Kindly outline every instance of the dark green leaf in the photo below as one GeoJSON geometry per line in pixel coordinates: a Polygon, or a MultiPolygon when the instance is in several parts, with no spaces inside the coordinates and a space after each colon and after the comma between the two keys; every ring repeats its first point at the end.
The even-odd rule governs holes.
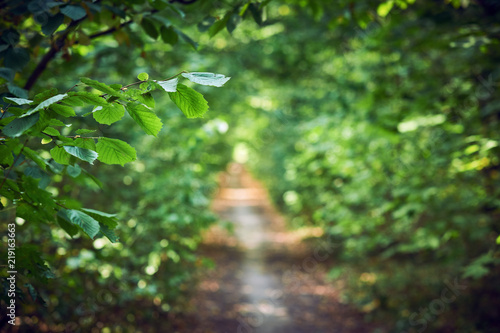
{"type": "Polygon", "coordinates": [[[61,7],[60,10],[63,14],[69,17],[73,20],[79,20],[86,16],[86,12],[85,9],[80,6],[74,5],[66,5],[68,6],[61,7]]]}
{"type": "Polygon", "coordinates": [[[209,33],[210,37],[213,37],[214,36],[224,28],[225,28],[232,14],[232,12],[227,12],[224,17],[220,20],[216,21],[209,29],[209,33]]]}
{"type": "Polygon", "coordinates": [[[98,155],[95,151],[88,149],[78,147],[74,146],[64,146],[65,151],[70,154],[78,158],[91,164],[97,159],[98,155]]]}
{"type": "Polygon", "coordinates": [[[65,212],[71,223],[78,226],[82,228],[85,233],[92,239],[96,236],[100,229],[99,223],[93,218],[87,214],[79,210],[67,209],[65,212]]]}
{"type": "Polygon", "coordinates": [[[197,50],[198,46],[199,45],[195,42],[187,35],[181,31],[177,29],[174,28],[175,32],[186,42],[192,46],[194,50],[197,50]]]}
{"type": "Polygon", "coordinates": [[[24,147],[23,150],[23,154],[28,158],[29,158],[35,162],[41,169],[46,170],[46,164],[47,164],[44,158],[43,158],[39,155],[33,150],[28,147],[24,147]]]}
{"type": "Polygon", "coordinates": [[[204,32],[208,31],[211,26],[216,22],[216,20],[215,18],[211,16],[207,16],[197,25],[198,29],[200,32],[204,32]]]}
{"type": "Polygon", "coordinates": [[[42,27],[42,32],[46,35],[48,36],[53,34],[59,27],[64,21],[64,17],[65,16],[60,13],[58,13],[52,17],[50,17],[42,27]]]}
{"type": "Polygon", "coordinates": [[[119,242],[119,238],[112,229],[111,230],[108,226],[101,223],[100,226],[100,232],[105,236],[113,243],[119,242]]]}
{"type": "Polygon", "coordinates": [[[39,113],[38,113],[25,117],[16,119],[11,122],[3,128],[3,134],[12,137],[18,137],[22,135],[25,131],[29,129],[36,124],[40,117],[39,113]]]}
{"type": "Polygon", "coordinates": [[[149,36],[155,40],[158,38],[158,31],[153,21],[147,18],[143,18],[141,22],[141,26],[148,36],[149,36]]]}
{"type": "Polygon", "coordinates": [[[164,42],[169,44],[171,45],[175,45],[178,41],[178,35],[173,27],[169,26],[170,27],[162,26],[160,30],[161,37],[164,42]]]}
{"type": "Polygon", "coordinates": [[[29,53],[26,49],[22,48],[11,48],[6,51],[6,54],[4,60],[4,66],[15,70],[20,71],[27,65],[30,59],[30,57],[29,53]]]}
{"type": "Polygon", "coordinates": [[[116,219],[117,214],[111,214],[91,209],[86,208],[82,208],[83,212],[84,211],[95,219],[99,222],[107,226],[112,229],[116,228],[118,224],[117,217],[116,219]]]}
{"type": "Polygon", "coordinates": [[[77,164],[73,165],[75,166],[69,165],[68,165],[66,170],[67,170],[68,175],[69,175],[74,178],[78,177],[81,173],[81,169],[79,165],[77,164]]]}
{"type": "Polygon", "coordinates": [[[25,99],[28,98],[28,91],[15,85],[11,83],[8,83],[7,86],[9,92],[15,96],[18,97],[25,99]]]}

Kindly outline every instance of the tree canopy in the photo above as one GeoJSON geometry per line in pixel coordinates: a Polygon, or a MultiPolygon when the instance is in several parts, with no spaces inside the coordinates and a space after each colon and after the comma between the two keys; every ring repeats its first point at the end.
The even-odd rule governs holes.
{"type": "MultiPolygon", "coordinates": [[[[216,176],[232,158],[245,163],[265,182],[275,204],[289,219],[290,227],[317,226],[323,230],[323,238],[341,244],[335,255],[340,264],[330,270],[331,279],[345,279],[348,287],[343,297],[373,318],[389,318],[395,332],[449,329],[459,332],[495,332],[497,324],[500,231],[499,220],[499,110],[500,6],[495,0],[448,0],[435,2],[407,0],[356,1],[172,1],[162,0],[42,1],[2,1],[0,25],[0,131],[0,195],[1,237],[6,243],[15,228],[15,254],[8,246],[2,247],[3,276],[16,270],[19,324],[33,328],[42,324],[52,331],[86,331],[98,322],[108,327],[149,327],[159,314],[183,311],[197,272],[211,264],[196,252],[203,230],[218,220],[209,210],[210,199],[216,189],[216,176]],[[430,317],[421,313],[451,280],[466,286],[467,290],[448,305],[452,311],[430,317]],[[11,269],[6,258],[16,257],[11,269]]],[[[2,305],[10,304],[9,283],[3,279],[2,305]]]]}

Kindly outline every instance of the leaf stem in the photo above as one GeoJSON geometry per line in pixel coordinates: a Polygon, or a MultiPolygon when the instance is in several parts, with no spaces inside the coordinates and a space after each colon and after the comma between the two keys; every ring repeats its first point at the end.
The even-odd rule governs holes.
{"type": "MultiPolygon", "coordinates": [[[[138,81],[124,86],[120,89],[123,90],[131,86],[137,85],[149,81],[147,80],[141,80],[143,81],[138,81]]],[[[186,70],[179,72],[179,73],[161,81],[167,81],[175,78],[179,76],[184,73],[188,73],[188,71],[184,71],[186,70]]]]}

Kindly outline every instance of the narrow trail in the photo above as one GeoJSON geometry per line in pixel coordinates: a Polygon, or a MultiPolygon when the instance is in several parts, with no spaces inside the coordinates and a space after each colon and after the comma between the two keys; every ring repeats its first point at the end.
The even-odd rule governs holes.
{"type": "MultiPolygon", "coordinates": [[[[374,326],[365,323],[362,315],[339,301],[339,289],[326,281],[326,270],[321,263],[315,262],[310,248],[300,241],[304,235],[286,231],[283,219],[273,211],[263,187],[251,177],[241,165],[233,164],[227,173],[221,176],[220,190],[213,203],[213,210],[234,227],[234,235],[217,228],[208,231],[200,253],[212,259],[217,267],[203,276],[191,305],[195,316],[194,320],[178,332],[229,333],[354,333],[377,332],[374,326]]],[[[315,230],[311,229],[310,236],[314,236],[315,230]]]]}

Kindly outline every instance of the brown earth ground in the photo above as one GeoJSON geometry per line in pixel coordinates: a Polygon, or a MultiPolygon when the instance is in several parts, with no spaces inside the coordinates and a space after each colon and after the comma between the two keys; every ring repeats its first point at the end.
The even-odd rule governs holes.
{"type": "Polygon", "coordinates": [[[177,332],[224,333],[310,333],[348,333],[385,332],[380,325],[365,322],[364,315],[340,301],[342,282],[327,281],[327,265],[332,266],[331,260],[324,259],[328,253],[302,239],[320,236],[321,230],[315,228],[298,231],[286,231],[284,220],[273,208],[264,189],[241,165],[233,164],[225,174],[221,175],[220,189],[213,203],[213,209],[221,218],[230,222],[235,231],[231,233],[220,227],[214,227],[207,232],[199,253],[215,262],[216,268],[209,271],[202,277],[191,304],[193,314],[188,322],[179,323],[177,332]]]}

